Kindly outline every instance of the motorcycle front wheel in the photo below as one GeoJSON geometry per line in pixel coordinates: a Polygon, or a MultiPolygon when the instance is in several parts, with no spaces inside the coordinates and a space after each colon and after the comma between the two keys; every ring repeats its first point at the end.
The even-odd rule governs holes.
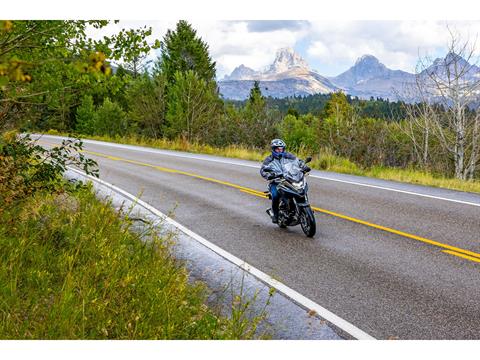
{"type": "Polygon", "coordinates": [[[303,207],[301,211],[300,218],[300,224],[303,231],[307,237],[312,237],[315,235],[316,231],[316,223],[314,215],[312,210],[309,205],[308,207],[303,207]]]}

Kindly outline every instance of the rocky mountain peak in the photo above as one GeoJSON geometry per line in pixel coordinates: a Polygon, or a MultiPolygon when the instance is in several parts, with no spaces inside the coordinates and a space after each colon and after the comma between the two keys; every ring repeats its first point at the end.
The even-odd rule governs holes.
{"type": "Polygon", "coordinates": [[[479,78],[480,68],[474,64],[470,64],[468,61],[458,54],[453,52],[449,52],[444,58],[436,58],[431,65],[421,73],[426,73],[435,74],[440,77],[446,79],[447,75],[447,67],[452,77],[456,73],[463,73],[466,80],[470,80],[473,78],[479,78]]]}
{"type": "Polygon", "coordinates": [[[236,67],[230,75],[225,75],[223,80],[248,80],[254,78],[257,73],[256,71],[248,67],[243,64],[239,65],[241,66],[236,67]]]}
{"type": "Polygon", "coordinates": [[[374,56],[369,54],[365,54],[357,59],[355,63],[355,65],[365,65],[370,64],[370,65],[374,64],[378,64],[380,63],[378,59],[374,56]]]}
{"type": "Polygon", "coordinates": [[[364,55],[356,60],[355,64],[346,71],[331,79],[335,85],[342,87],[349,93],[363,97],[376,96],[391,98],[396,95],[391,88],[401,88],[404,83],[413,81],[413,75],[399,70],[392,70],[388,68],[383,64],[373,55],[364,55]]]}
{"type": "Polygon", "coordinates": [[[307,62],[297,53],[290,47],[285,47],[287,48],[282,48],[277,51],[275,59],[273,63],[268,70],[268,72],[275,73],[281,73],[286,71],[292,68],[297,67],[303,68],[308,70],[309,66],[307,62]]]}
{"type": "Polygon", "coordinates": [[[386,68],[384,64],[380,63],[380,62],[375,56],[366,54],[368,55],[364,55],[357,59],[353,68],[354,69],[356,69],[356,71],[361,73],[370,72],[372,73],[385,70],[386,68]]]}

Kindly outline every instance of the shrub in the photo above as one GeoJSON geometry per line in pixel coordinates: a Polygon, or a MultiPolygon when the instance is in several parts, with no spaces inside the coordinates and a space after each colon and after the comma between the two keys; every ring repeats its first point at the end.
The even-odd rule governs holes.
{"type": "Polygon", "coordinates": [[[0,209],[2,209],[15,201],[34,194],[40,190],[57,191],[62,185],[63,181],[62,176],[68,165],[78,166],[88,174],[98,176],[98,170],[95,161],[87,158],[78,151],[82,150],[83,142],[79,139],[63,140],[61,145],[47,150],[36,143],[28,136],[20,136],[15,132],[6,132],[1,135],[0,140],[0,209]]]}

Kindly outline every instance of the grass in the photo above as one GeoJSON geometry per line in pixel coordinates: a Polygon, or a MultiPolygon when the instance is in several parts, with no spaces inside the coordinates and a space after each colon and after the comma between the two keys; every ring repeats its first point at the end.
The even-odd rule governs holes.
{"type": "MultiPolygon", "coordinates": [[[[366,176],[380,179],[397,181],[421,185],[437,187],[469,192],[480,193],[480,181],[465,181],[453,178],[446,177],[411,168],[404,169],[398,168],[379,167],[365,168],[360,167],[348,159],[335,155],[328,149],[324,149],[318,154],[314,154],[310,166],[315,169],[362,176],[366,176]]],[[[244,146],[232,145],[225,147],[215,147],[197,143],[193,143],[180,139],[175,140],[161,139],[151,139],[133,135],[131,136],[116,137],[102,136],[82,136],[86,138],[102,141],[144,146],[172,150],[184,151],[257,161],[262,161],[270,152],[255,148],[249,148],[244,146]]],[[[305,159],[308,155],[312,155],[301,149],[297,155],[305,159]]],[[[67,136],[54,130],[50,130],[47,134],[67,136]]]]}
{"type": "Polygon", "coordinates": [[[131,222],[122,218],[110,206],[97,200],[90,189],[84,188],[70,193],[51,194],[38,193],[33,197],[4,209],[0,214],[0,339],[243,339],[254,338],[257,327],[264,317],[248,318],[244,299],[237,294],[228,317],[206,305],[209,291],[202,282],[189,282],[187,270],[173,258],[170,251],[171,239],[159,238],[152,230],[142,234],[131,231],[131,222]]]}

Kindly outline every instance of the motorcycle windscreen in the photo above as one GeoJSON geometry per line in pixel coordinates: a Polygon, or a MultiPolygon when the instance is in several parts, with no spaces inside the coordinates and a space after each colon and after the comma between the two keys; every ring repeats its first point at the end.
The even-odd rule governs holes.
{"type": "Polygon", "coordinates": [[[272,162],[270,166],[273,171],[277,174],[282,174],[285,179],[291,182],[299,182],[303,179],[304,175],[302,171],[301,172],[300,161],[297,159],[289,159],[283,158],[279,160],[281,161],[276,161],[272,162]]]}

